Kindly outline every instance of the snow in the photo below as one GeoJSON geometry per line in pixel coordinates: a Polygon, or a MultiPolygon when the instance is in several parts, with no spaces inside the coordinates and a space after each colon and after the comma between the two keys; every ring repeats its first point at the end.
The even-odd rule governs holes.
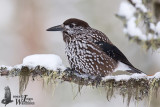
{"type": "Polygon", "coordinates": [[[160,34],[160,21],[158,22],[157,22],[156,26],[154,23],[150,23],[150,29],[157,33],[159,36],[160,34]]]}
{"type": "MultiPolygon", "coordinates": [[[[52,54],[34,54],[36,55],[31,55],[24,58],[23,60],[23,64],[15,65],[14,67],[2,65],[1,64],[0,69],[1,67],[5,68],[6,67],[9,71],[15,68],[19,68],[19,70],[22,66],[35,67],[38,65],[42,66],[49,70],[53,70],[57,71],[55,70],[60,69],[63,71],[66,69],[62,63],[62,61],[60,57],[56,55],[52,54]]],[[[135,79],[138,80],[143,78],[144,79],[154,79],[152,78],[160,79],[160,72],[157,72],[156,74],[152,76],[148,76],[145,74],[139,74],[135,73],[131,75],[125,75],[127,74],[113,76],[109,75],[106,76],[102,78],[102,81],[105,81],[113,79],[116,81],[122,81],[120,80],[127,81],[131,79],[135,79]]],[[[83,75],[75,74],[78,76],[82,78],[86,78],[89,76],[87,75],[83,75]]],[[[95,79],[95,76],[92,76],[92,79],[95,79]]],[[[124,65],[123,63],[122,65],[124,65]]],[[[121,63],[120,64],[121,66],[121,63]]]]}
{"type": "Polygon", "coordinates": [[[150,23],[150,29],[154,31],[155,31],[156,26],[155,25],[154,23],[150,23]]]}
{"type": "Polygon", "coordinates": [[[131,78],[139,80],[137,79],[146,78],[147,78],[147,75],[145,74],[140,74],[134,73],[136,74],[132,74],[131,77],[131,78]]]}
{"type": "Polygon", "coordinates": [[[149,79],[153,78],[160,79],[160,72],[156,72],[158,73],[155,73],[155,75],[148,77],[149,79]]]}
{"type": "Polygon", "coordinates": [[[127,26],[124,31],[126,31],[123,33],[127,33],[131,36],[136,36],[140,39],[143,40],[147,40],[147,39],[146,35],[144,35],[139,27],[137,27],[136,22],[135,23],[136,19],[137,18],[133,17],[132,18],[128,20],[127,25],[127,26]]]}
{"type": "Polygon", "coordinates": [[[136,8],[140,9],[142,12],[146,13],[147,12],[147,8],[143,5],[142,0],[133,0],[131,1],[135,4],[135,8],[133,5],[126,1],[121,2],[120,7],[118,13],[118,15],[127,18],[125,19],[129,19],[134,16],[135,12],[136,12],[136,8]]]}
{"type": "MultiPolygon", "coordinates": [[[[118,10],[118,15],[126,18],[127,22],[126,24],[126,28],[123,29],[123,32],[127,34],[128,34],[133,37],[136,36],[140,39],[145,41],[146,39],[147,41],[147,36],[144,34],[143,33],[139,27],[137,27],[136,22],[136,17],[134,16],[136,12],[136,8],[129,3],[130,2],[123,1],[120,5],[119,12],[118,10]]],[[[143,5],[141,0],[133,0],[133,3],[135,3],[137,7],[138,8],[139,8],[146,12],[144,5],[143,5]]],[[[151,24],[151,27],[153,27],[153,24],[151,24]]]]}
{"type": "Polygon", "coordinates": [[[156,39],[157,39],[157,35],[149,33],[148,32],[147,40],[156,39]]]}
{"type": "Polygon", "coordinates": [[[23,61],[23,66],[37,67],[35,66],[39,65],[42,66],[49,70],[53,70],[62,69],[62,71],[66,69],[65,68],[63,64],[62,65],[62,61],[60,57],[56,55],[52,54],[34,54],[36,55],[31,55],[24,58],[23,61]]]}
{"type": "MultiPolygon", "coordinates": [[[[7,70],[11,70],[15,68],[19,68],[19,70],[22,66],[35,67],[38,65],[42,66],[49,70],[53,70],[57,71],[55,70],[60,69],[63,71],[66,69],[62,63],[62,61],[60,57],[56,55],[52,54],[34,54],[36,55],[31,55],[24,58],[23,60],[23,64],[15,65],[14,67],[2,65],[1,64],[0,69],[1,67],[5,68],[6,66],[7,70]]],[[[120,81],[122,80],[127,81],[131,79],[135,79],[138,80],[143,78],[144,79],[154,79],[152,78],[160,79],[160,72],[157,72],[156,74],[152,76],[148,76],[145,74],[139,74],[135,73],[131,75],[125,75],[127,74],[113,76],[109,75],[106,76],[102,78],[102,81],[106,81],[112,79],[114,79],[116,81],[120,81]]],[[[89,76],[87,75],[81,75],[77,74],[77,76],[84,78],[86,78],[89,76]]],[[[119,65],[122,65],[122,68],[125,67],[123,63],[119,63],[119,65]]],[[[93,79],[95,78],[93,75],[93,79]]]]}
{"type": "Polygon", "coordinates": [[[155,78],[159,78],[160,80],[160,72],[157,72],[154,76],[155,78]]]}
{"type": "Polygon", "coordinates": [[[133,78],[134,79],[138,79],[136,80],[143,78],[147,78],[147,75],[145,74],[138,74],[137,73],[130,75],[125,75],[124,73],[124,75],[110,76],[103,77],[102,80],[105,81],[112,79],[116,80],[114,81],[119,81],[123,80],[128,81],[128,80],[133,78]]]}
{"type": "Polygon", "coordinates": [[[11,70],[13,68],[11,66],[1,65],[0,64],[0,68],[7,68],[7,70],[11,70]]]}
{"type": "Polygon", "coordinates": [[[11,71],[13,69],[21,69],[23,65],[24,64],[19,64],[17,65],[16,65],[12,67],[13,66],[0,65],[0,68],[5,68],[9,71],[11,71]]]}
{"type": "Polygon", "coordinates": [[[132,1],[135,5],[135,7],[139,9],[143,12],[146,13],[147,12],[147,8],[143,5],[142,0],[132,0],[132,1]]]}
{"type": "Polygon", "coordinates": [[[121,1],[120,7],[118,13],[118,15],[126,18],[126,19],[130,19],[132,16],[133,18],[133,16],[136,11],[135,7],[134,7],[129,3],[125,1],[123,1],[122,3],[121,1]]]}
{"type": "Polygon", "coordinates": [[[160,20],[156,25],[155,30],[158,34],[159,36],[160,34],[160,20]]]}
{"type": "Polygon", "coordinates": [[[133,0],[131,1],[135,4],[142,4],[142,0],[133,0]]]}
{"type": "Polygon", "coordinates": [[[138,8],[145,13],[147,12],[147,8],[142,4],[136,4],[136,8],[138,8]]]}
{"type": "Polygon", "coordinates": [[[106,81],[111,79],[115,79],[116,81],[125,80],[126,80],[126,81],[130,79],[130,76],[128,75],[119,75],[115,76],[106,76],[101,79],[104,81],[106,81]]]}
{"type": "Polygon", "coordinates": [[[17,65],[16,65],[12,68],[21,69],[23,65],[23,64],[19,64],[17,65]]]}
{"type": "Polygon", "coordinates": [[[157,39],[158,37],[159,35],[160,37],[160,21],[158,22],[156,23],[158,24],[150,23],[150,29],[154,31],[156,33],[154,34],[148,34],[148,38],[150,38],[157,39]],[[158,35],[158,36],[157,37],[157,35],[158,35]]]}
{"type": "MultiPolygon", "coordinates": [[[[144,33],[140,27],[138,27],[136,23],[137,17],[135,14],[137,13],[137,9],[141,10],[141,12],[146,13],[148,11],[144,4],[143,4],[142,0],[131,0],[135,6],[134,6],[130,3],[126,1],[123,1],[121,2],[119,10],[117,14],[120,16],[124,17],[126,20],[125,28],[123,30],[124,33],[127,34],[132,37],[137,37],[142,40],[144,41],[152,39],[156,39],[156,35],[154,34],[146,34],[145,31],[144,33]]],[[[151,22],[150,27],[154,32],[155,30],[156,28],[156,26],[152,23],[151,22]]],[[[158,25],[157,29],[160,29],[160,23],[159,26],[158,25]]],[[[159,31],[160,34],[160,30],[157,30],[156,31],[159,31]]]]}

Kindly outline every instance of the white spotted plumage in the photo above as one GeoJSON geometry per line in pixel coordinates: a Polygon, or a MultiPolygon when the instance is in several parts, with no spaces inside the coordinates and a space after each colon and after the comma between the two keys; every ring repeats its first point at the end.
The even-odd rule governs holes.
{"type": "Polygon", "coordinates": [[[92,76],[94,75],[101,76],[105,76],[111,73],[116,66],[115,65],[116,62],[113,60],[108,56],[96,45],[93,43],[102,40],[107,41],[108,43],[109,39],[107,37],[99,36],[98,35],[97,33],[104,34],[99,31],[93,29],[87,28],[88,29],[84,29],[81,27],[77,27],[75,33],[73,34],[63,33],[63,36],[70,38],[65,41],[66,45],[65,52],[68,58],[69,62],[71,66],[74,70],[80,72],[83,76],[83,74],[87,74],[92,76]],[[93,33],[95,35],[92,37],[93,33]],[[98,38],[96,37],[98,36],[98,38]],[[80,34],[82,35],[79,35],[80,34]],[[111,65],[108,65],[109,64],[111,65]]]}
{"type": "Polygon", "coordinates": [[[86,75],[91,76],[98,76],[103,77],[109,74],[118,70],[130,70],[127,72],[136,73],[143,73],[143,72],[134,67],[117,47],[113,45],[106,35],[102,33],[102,32],[92,28],[85,22],[81,20],[73,18],[67,20],[61,25],[52,27],[52,28],[47,29],[47,31],[62,31],[63,33],[63,39],[66,45],[65,52],[68,58],[71,68],[75,71],[81,75],[84,75],[86,78],[86,75]]]}

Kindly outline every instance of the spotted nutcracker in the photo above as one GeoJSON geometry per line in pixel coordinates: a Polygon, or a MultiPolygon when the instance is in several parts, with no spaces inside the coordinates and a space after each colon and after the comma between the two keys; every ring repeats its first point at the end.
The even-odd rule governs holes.
{"type": "Polygon", "coordinates": [[[66,45],[65,52],[68,58],[70,66],[71,66],[72,70],[78,72],[80,75],[87,76],[103,77],[113,73],[120,70],[125,71],[132,73],[143,73],[143,72],[139,70],[132,65],[121,51],[113,44],[112,43],[105,34],[98,30],[92,28],[84,21],[74,18],[72,18],[67,20],[61,25],[55,26],[48,29],[46,30],[49,31],[62,31],[63,35],[63,39],[66,45]]]}

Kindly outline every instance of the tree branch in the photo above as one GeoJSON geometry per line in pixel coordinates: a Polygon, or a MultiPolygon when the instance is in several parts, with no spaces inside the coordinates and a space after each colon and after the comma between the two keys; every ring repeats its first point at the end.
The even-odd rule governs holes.
{"type": "Polygon", "coordinates": [[[78,74],[77,72],[73,71],[70,69],[69,68],[63,71],[61,69],[53,70],[49,70],[44,67],[40,66],[32,67],[25,65],[26,66],[20,65],[13,67],[1,66],[0,68],[0,72],[1,76],[11,76],[11,77],[15,76],[19,76],[20,80],[20,85],[19,89],[20,95],[26,89],[29,79],[30,75],[33,79],[38,76],[39,76],[42,78],[46,78],[47,76],[47,81],[53,80],[56,81],[57,79],[63,81],[72,82],[81,86],[86,85],[84,86],[103,87],[106,89],[107,95],[107,99],[110,100],[115,93],[116,90],[118,90],[119,94],[123,96],[123,98],[127,97],[128,105],[129,105],[130,100],[133,99],[137,101],[142,100],[145,98],[150,98],[153,92],[158,93],[158,90],[160,86],[160,72],[157,73],[153,76],[148,76],[144,74],[121,75],[115,76],[108,76],[101,78],[97,79],[97,78],[84,77],[78,74]]]}
{"type": "Polygon", "coordinates": [[[137,1],[133,0],[126,0],[125,2],[123,1],[120,5],[120,7],[118,12],[116,15],[123,23],[124,27],[123,28],[123,32],[127,35],[129,39],[141,45],[147,50],[151,48],[154,49],[158,49],[160,46],[160,14],[159,12],[160,8],[158,7],[160,4],[160,2],[157,0],[141,0],[137,1]],[[127,11],[128,10],[130,11],[127,11]]]}

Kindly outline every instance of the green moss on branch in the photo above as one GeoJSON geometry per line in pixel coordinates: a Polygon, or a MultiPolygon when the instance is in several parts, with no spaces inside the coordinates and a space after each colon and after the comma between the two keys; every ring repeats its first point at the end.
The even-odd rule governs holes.
{"type": "Polygon", "coordinates": [[[58,80],[70,82],[77,84],[80,86],[84,86],[83,85],[87,86],[100,87],[104,87],[106,90],[107,95],[107,99],[110,100],[115,93],[116,92],[123,97],[123,99],[127,98],[128,106],[131,99],[138,101],[142,100],[146,98],[150,99],[152,95],[152,93],[156,93],[157,96],[160,85],[160,78],[156,77],[158,76],[146,77],[132,78],[124,79],[116,79],[116,76],[112,76],[112,78],[104,79],[100,78],[102,79],[85,78],[78,76],[76,72],[71,71],[70,69],[63,71],[61,69],[57,69],[56,71],[51,70],[47,70],[46,68],[39,66],[32,68],[28,66],[23,66],[19,68],[13,67],[14,68],[3,67],[5,66],[1,67],[0,68],[0,72],[1,76],[19,76],[19,89],[20,95],[27,87],[27,86],[30,76],[34,81],[34,78],[38,76],[42,78],[45,78],[45,81],[47,81],[47,83],[54,80],[54,81],[58,80]]]}

